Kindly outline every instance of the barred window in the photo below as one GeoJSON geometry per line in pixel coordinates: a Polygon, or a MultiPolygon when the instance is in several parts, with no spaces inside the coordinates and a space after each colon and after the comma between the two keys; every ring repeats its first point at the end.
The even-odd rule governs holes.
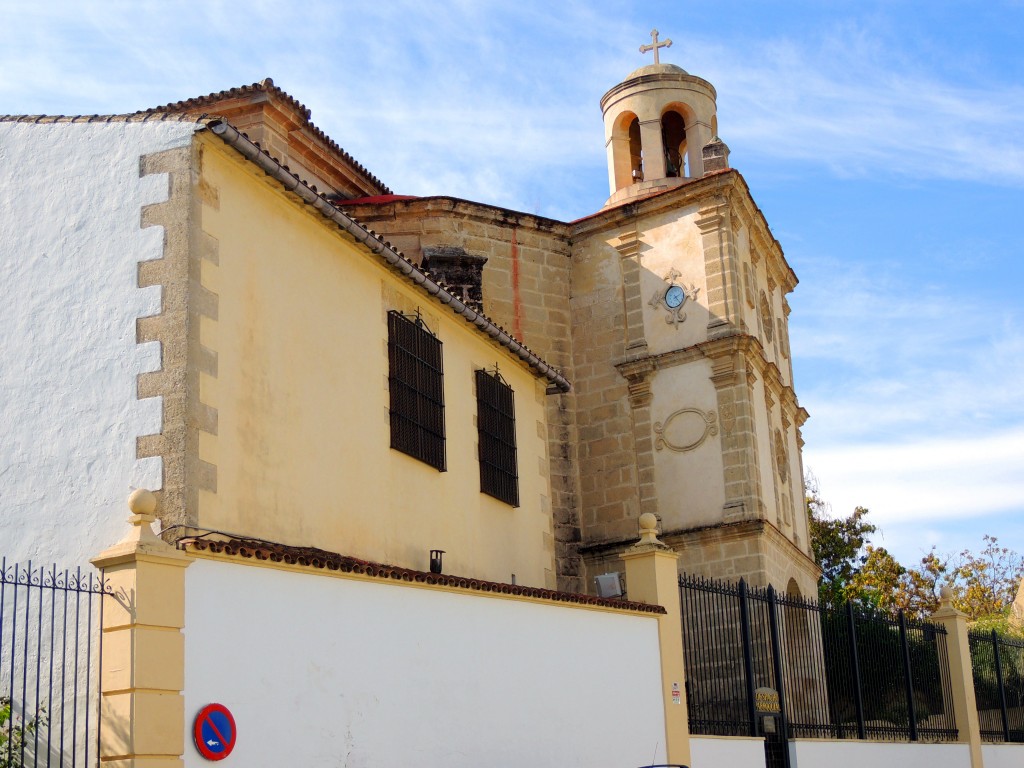
{"type": "Polygon", "coordinates": [[[477,410],[481,491],[515,507],[519,505],[515,428],[514,395],[512,388],[502,380],[498,374],[491,374],[479,369],[476,373],[477,410]]]}
{"type": "Polygon", "coordinates": [[[391,447],[416,458],[441,471],[446,470],[442,351],[442,343],[425,327],[420,319],[411,320],[396,311],[389,311],[388,316],[388,332],[391,447]]]}

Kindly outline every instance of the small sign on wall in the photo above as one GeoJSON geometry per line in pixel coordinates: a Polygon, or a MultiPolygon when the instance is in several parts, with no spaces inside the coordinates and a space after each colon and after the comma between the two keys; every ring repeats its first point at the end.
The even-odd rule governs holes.
{"type": "Polygon", "coordinates": [[[680,685],[677,681],[672,684],[672,704],[681,704],[681,692],[680,685]]]}
{"type": "Polygon", "coordinates": [[[212,703],[202,708],[195,718],[193,732],[196,747],[202,756],[208,760],[215,761],[224,759],[233,751],[237,738],[237,732],[234,719],[230,711],[222,704],[212,703]]]}
{"type": "Polygon", "coordinates": [[[780,714],[781,710],[779,695],[776,690],[768,687],[761,687],[756,689],[755,694],[755,705],[757,713],[768,714],[780,714]]]}

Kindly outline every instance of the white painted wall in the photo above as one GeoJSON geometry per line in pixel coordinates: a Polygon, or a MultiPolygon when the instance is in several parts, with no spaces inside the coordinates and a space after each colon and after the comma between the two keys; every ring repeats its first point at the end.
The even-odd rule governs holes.
{"type": "Polygon", "coordinates": [[[691,738],[691,761],[690,768],[763,768],[765,761],[764,740],[760,738],[697,736],[691,738]]]}
{"type": "Polygon", "coordinates": [[[137,289],[137,262],[162,256],[162,228],[140,228],[141,207],[167,198],[167,175],[140,177],[140,156],[188,143],[195,126],[189,123],[46,124],[0,123],[0,556],[77,566],[119,539],[127,531],[125,498],[133,487],[160,488],[160,460],[135,460],[136,436],[160,432],[160,399],[136,400],[136,374],[160,368],[159,344],[135,345],[135,318],[160,312],[160,288],[137,289]]]}
{"type": "Polygon", "coordinates": [[[1024,765],[1024,744],[984,744],[981,749],[985,768],[1019,768],[1024,765]]]}
{"type": "Polygon", "coordinates": [[[213,701],[233,711],[239,741],[229,760],[238,766],[382,766],[523,768],[616,766],[625,768],[666,761],[656,618],[508,599],[198,560],[186,571],[186,767],[207,766],[191,741],[194,714],[213,701]]]}
{"type": "MultiPolygon", "coordinates": [[[[969,746],[965,744],[923,744],[821,740],[796,740],[790,742],[791,768],[970,768],[969,746]]],[[[990,767],[986,761],[986,768],[990,767]]]]}

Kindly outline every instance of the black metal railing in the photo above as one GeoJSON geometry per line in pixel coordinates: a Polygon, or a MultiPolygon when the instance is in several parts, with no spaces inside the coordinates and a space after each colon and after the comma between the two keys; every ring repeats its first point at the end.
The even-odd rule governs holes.
{"type": "Polygon", "coordinates": [[[981,733],[983,740],[999,742],[1024,742],[1024,640],[1002,637],[994,630],[990,632],[970,631],[969,642],[975,692],[981,733]]]}
{"type": "Polygon", "coordinates": [[[99,766],[99,689],[101,648],[102,596],[111,593],[101,579],[78,568],[74,571],[10,563],[0,560],[0,768],[99,766]]]}
{"type": "Polygon", "coordinates": [[[908,619],[904,614],[889,615],[850,604],[837,607],[823,606],[812,600],[748,586],[743,579],[736,584],[682,575],[680,589],[690,728],[694,734],[757,736],[765,732],[765,714],[785,738],[853,738],[890,741],[951,741],[957,738],[948,673],[945,629],[939,625],[908,619]],[[762,705],[777,695],[777,712],[762,705]],[[769,699],[757,695],[768,689],[769,699]]]}

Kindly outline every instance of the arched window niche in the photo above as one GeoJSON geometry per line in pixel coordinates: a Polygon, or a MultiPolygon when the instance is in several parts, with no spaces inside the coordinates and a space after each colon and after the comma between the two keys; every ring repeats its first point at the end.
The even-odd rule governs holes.
{"type": "Polygon", "coordinates": [[[666,177],[685,177],[689,175],[688,171],[689,165],[687,157],[686,122],[684,115],[676,108],[669,108],[663,114],[661,120],[662,137],[665,154],[666,177]]]}
{"type": "Polygon", "coordinates": [[[612,146],[616,191],[644,179],[644,175],[640,125],[638,117],[633,112],[624,112],[615,122],[612,134],[612,146]]]}

